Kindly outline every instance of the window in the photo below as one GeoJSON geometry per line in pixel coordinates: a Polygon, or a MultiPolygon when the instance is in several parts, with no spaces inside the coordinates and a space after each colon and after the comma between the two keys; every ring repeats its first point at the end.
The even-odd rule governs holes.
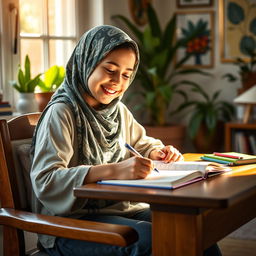
{"type": "Polygon", "coordinates": [[[52,65],[60,65],[65,66],[65,65],[73,50],[76,40],[75,7],[75,0],[19,0],[20,33],[20,62],[23,66],[26,54],[29,55],[31,63],[31,71],[33,75],[43,72],[52,65]]]}
{"type": "Polygon", "coordinates": [[[18,95],[17,91],[11,87],[9,81],[17,79],[17,72],[18,64],[24,65],[25,55],[28,54],[31,61],[31,70],[33,75],[43,72],[51,66],[55,64],[65,66],[72,52],[78,37],[79,27],[77,22],[82,22],[81,29],[83,32],[87,19],[82,16],[80,21],[77,13],[77,9],[83,16],[88,5],[85,5],[83,0],[0,0],[0,90],[3,90],[4,100],[10,101],[11,105],[15,107],[18,95]],[[17,40],[17,51],[14,51],[14,44],[16,38],[17,40]],[[16,21],[19,21],[18,27],[16,21]]]}

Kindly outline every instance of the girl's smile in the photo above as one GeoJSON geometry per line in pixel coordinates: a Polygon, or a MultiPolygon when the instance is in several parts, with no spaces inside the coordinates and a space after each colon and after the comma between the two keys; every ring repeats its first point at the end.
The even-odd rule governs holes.
{"type": "Polygon", "coordinates": [[[136,56],[133,50],[129,48],[121,48],[112,51],[104,58],[94,70],[90,76],[88,80],[88,86],[92,96],[88,94],[84,94],[84,98],[87,103],[94,108],[98,108],[102,104],[108,104],[112,102],[116,98],[121,96],[127,89],[130,83],[130,78],[134,70],[136,56]]]}

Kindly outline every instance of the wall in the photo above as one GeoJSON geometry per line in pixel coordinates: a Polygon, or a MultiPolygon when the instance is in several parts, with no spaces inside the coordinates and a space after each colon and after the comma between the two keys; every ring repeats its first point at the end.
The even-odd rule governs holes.
{"type": "MultiPolygon", "coordinates": [[[[196,81],[203,86],[203,87],[210,94],[221,88],[222,92],[220,98],[227,101],[232,102],[237,95],[236,90],[241,86],[239,81],[231,83],[221,77],[226,73],[230,72],[235,74],[239,70],[233,64],[225,63],[221,63],[220,59],[219,34],[218,11],[218,0],[215,0],[213,7],[203,8],[192,8],[195,10],[214,10],[214,40],[215,38],[214,47],[214,64],[213,68],[204,69],[210,72],[213,76],[212,78],[195,75],[191,75],[190,78],[196,81]]],[[[118,14],[124,15],[131,20],[131,16],[129,10],[128,1],[124,0],[104,0],[104,23],[117,25],[131,35],[128,29],[121,23],[116,23],[110,19],[111,15],[118,14]]],[[[176,1],[170,0],[153,0],[153,4],[160,20],[162,27],[164,26],[171,16],[175,11],[188,11],[193,9],[178,8],[176,6],[176,1]]],[[[171,120],[174,122],[187,123],[189,116],[182,114],[178,116],[175,116],[175,120],[171,120]]],[[[196,96],[190,94],[191,98],[196,96]]],[[[177,98],[175,102],[179,101],[177,98]]]]}

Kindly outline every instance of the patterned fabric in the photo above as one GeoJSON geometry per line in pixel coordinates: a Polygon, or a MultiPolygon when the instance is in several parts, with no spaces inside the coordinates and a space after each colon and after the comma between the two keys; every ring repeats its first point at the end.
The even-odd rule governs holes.
{"type": "Polygon", "coordinates": [[[130,82],[132,82],[136,73],[139,63],[139,57],[138,48],[135,42],[126,34],[121,30],[113,26],[106,25],[93,28],[83,35],[74,50],[68,62],[66,69],[66,76],[63,83],[53,96],[47,107],[43,113],[34,134],[31,152],[33,157],[35,147],[37,130],[44,115],[49,106],[58,102],[63,102],[70,105],[76,121],[79,157],[79,164],[85,164],[89,165],[116,162],[121,161],[120,147],[124,147],[120,143],[120,127],[121,118],[119,110],[119,106],[120,98],[113,100],[110,104],[102,106],[101,110],[96,110],[89,106],[84,100],[82,96],[85,92],[92,95],[88,87],[88,79],[90,75],[96,67],[113,48],[126,42],[130,42],[136,50],[137,60],[130,82]]]}

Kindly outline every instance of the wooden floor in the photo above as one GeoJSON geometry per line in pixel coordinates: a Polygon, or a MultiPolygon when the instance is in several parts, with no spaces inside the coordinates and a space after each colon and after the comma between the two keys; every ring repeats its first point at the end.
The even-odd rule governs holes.
{"type": "Polygon", "coordinates": [[[218,244],[221,250],[222,254],[222,256],[256,256],[256,240],[247,240],[237,239],[226,237],[225,239],[221,240],[218,244]]]}

